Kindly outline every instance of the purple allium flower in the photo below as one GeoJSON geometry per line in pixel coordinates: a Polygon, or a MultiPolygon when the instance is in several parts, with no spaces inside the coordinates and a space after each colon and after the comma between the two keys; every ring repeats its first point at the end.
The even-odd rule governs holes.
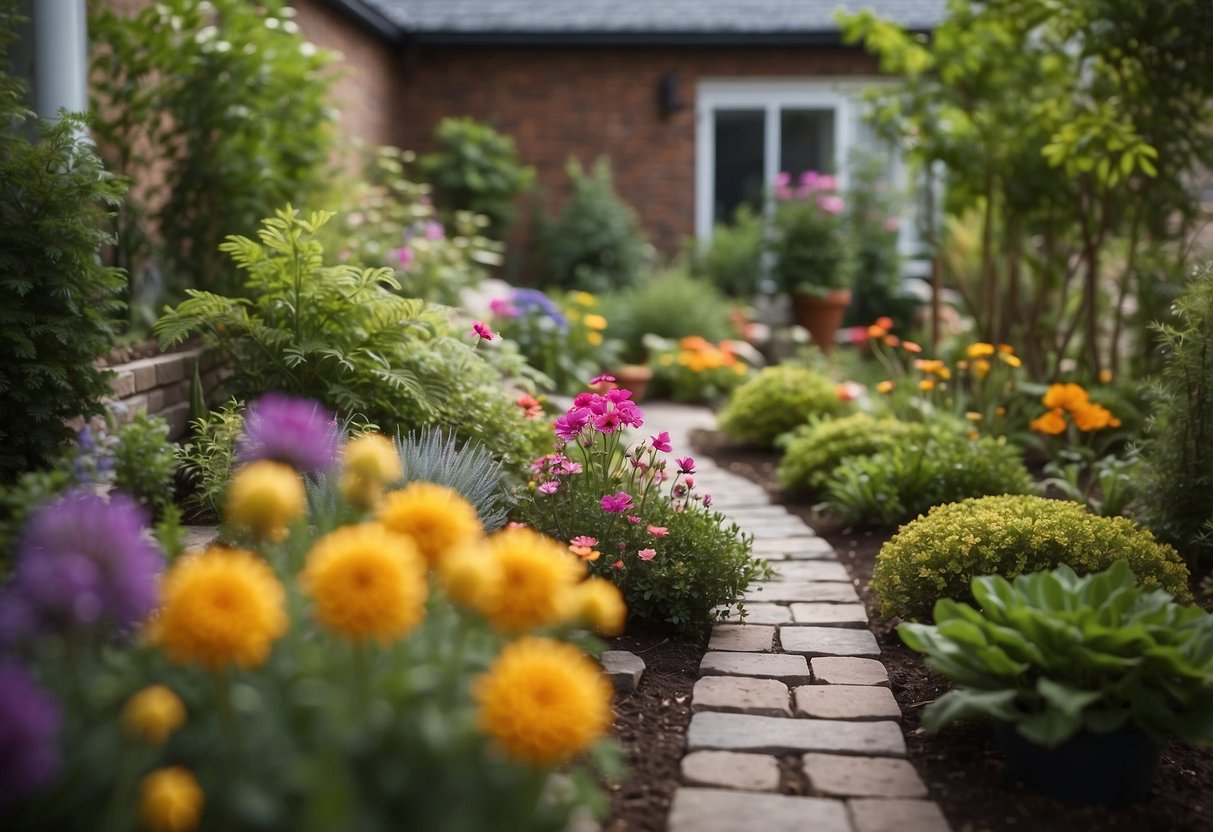
{"type": "Polygon", "coordinates": [[[11,662],[2,662],[0,666],[0,807],[47,784],[55,774],[59,764],[59,754],[56,744],[61,722],[60,708],[21,666],[11,662]]]}
{"type": "Polygon", "coordinates": [[[613,495],[605,495],[601,498],[600,505],[602,511],[609,513],[621,513],[632,507],[632,499],[630,495],[625,492],[620,491],[613,495]]]}
{"type": "Polygon", "coordinates": [[[244,432],[237,446],[236,459],[242,463],[268,459],[289,464],[302,473],[318,473],[330,469],[337,458],[339,439],[335,416],[315,401],[270,392],[251,405],[245,419],[244,432]]]}
{"type": "MultiPolygon", "coordinates": [[[[104,618],[123,629],[145,618],[155,607],[157,582],[165,561],[145,530],[146,515],[138,505],[124,495],[115,493],[109,500],[90,494],[71,494],[37,510],[29,520],[19,545],[18,560],[11,590],[18,600],[7,604],[24,603],[40,625],[52,628],[89,625],[104,618]]],[[[12,606],[9,626],[16,626],[20,619],[16,607],[12,606]]]]}

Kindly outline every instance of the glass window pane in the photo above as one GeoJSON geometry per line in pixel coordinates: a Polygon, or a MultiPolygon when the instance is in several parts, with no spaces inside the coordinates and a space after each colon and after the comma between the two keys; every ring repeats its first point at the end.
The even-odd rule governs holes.
{"type": "Polygon", "coordinates": [[[764,110],[715,110],[715,140],[713,221],[717,223],[730,221],[738,207],[747,202],[757,208],[761,206],[764,187],[764,110]]]}
{"type": "Polygon", "coordinates": [[[804,171],[834,172],[836,168],[834,141],[834,123],[835,115],[833,110],[785,109],[780,112],[781,148],[780,170],[789,172],[794,182],[804,171]]]}

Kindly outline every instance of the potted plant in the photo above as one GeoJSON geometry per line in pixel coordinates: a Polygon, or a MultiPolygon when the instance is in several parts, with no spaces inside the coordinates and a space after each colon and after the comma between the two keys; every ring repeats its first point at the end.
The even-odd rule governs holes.
{"type": "Polygon", "coordinates": [[[1012,583],[993,575],[973,579],[972,592],[982,611],[944,598],[935,604],[935,625],[904,623],[898,629],[905,644],[926,655],[925,664],[951,679],[957,686],[925,709],[922,722],[929,732],[968,717],[993,717],[1010,775],[1052,798],[1080,803],[1116,804],[1145,798],[1163,746],[1169,738],[1190,742],[1213,740],[1213,617],[1199,608],[1179,606],[1166,591],[1141,589],[1126,561],[1118,561],[1106,571],[1079,578],[1068,566],[1017,577],[1012,583]]]}
{"type": "Polygon", "coordinates": [[[790,294],[796,321],[806,328],[815,343],[828,355],[832,349],[835,335],[852,297],[850,288],[854,270],[854,259],[844,215],[846,203],[837,192],[837,183],[833,176],[806,171],[793,189],[789,173],[780,173],[775,182],[774,232],[771,242],[774,275],[779,285],[790,294]]]}

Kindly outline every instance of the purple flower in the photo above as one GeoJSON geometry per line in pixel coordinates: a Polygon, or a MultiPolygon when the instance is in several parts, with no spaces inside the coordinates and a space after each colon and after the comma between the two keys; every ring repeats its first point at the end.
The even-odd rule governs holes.
{"type": "Polygon", "coordinates": [[[670,442],[670,435],[666,430],[657,435],[650,437],[654,449],[660,452],[669,453],[672,449],[670,442]]]}
{"type": "Polygon", "coordinates": [[[678,467],[679,473],[684,474],[693,474],[695,470],[695,462],[693,458],[688,456],[684,458],[676,458],[675,461],[678,467]]]}
{"type": "Polygon", "coordinates": [[[335,416],[315,401],[270,392],[251,405],[245,420],[244,433],[237,446],[236,455],[238,461],[244,463],[267,459],[289,464],[302,473],[318,473],[330,469],[337,458],[339,439],[335,416]]]}
{"type": "Polygon", "coordinates": [[[57,741],[61,720],[60,708],[37,684],[21,666],[10,662],[0,663],[0,807],[48,784],[58,769],[59,761],[57,741]]]}
{"type": "Polygon", "coordinates": [[[703,498],[703,503],[705,508],[710,508],[712,504],[713,499],[711,494],[706,494],[703,498]]]}
{"type": "Polygon", "coordinates": [[[20,544],[12,591],[43,627],[86,626],[105,618],[121,629],[143,620],[155,606],[157,581],[165,562],[145,530],[145,514],[131,499],[117,493],[108,501],[94,495],[72,494],[36,511],[27,525],[20,544]]]}
{"type": "Polygon", "coordinates": [[[621,513],[629,509],[632,504],[632,499],[630,495],[625,492],[620,491],[613,495],[604,495],[601,500],[600,504],[602,511],[609,513],[621,513]]]}
{"type": "Polygon", "coordinates": [[[427,240],[436,241],[444,238],[445,234],[443,223],[431,219],[426,222],[424,228],[424,235],[427,240]]]}

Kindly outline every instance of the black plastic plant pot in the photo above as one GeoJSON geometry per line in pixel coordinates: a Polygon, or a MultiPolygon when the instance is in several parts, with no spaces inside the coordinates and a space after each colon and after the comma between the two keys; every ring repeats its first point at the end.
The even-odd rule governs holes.
{"type": "Polygon", "coordinates": [[[1140,731],[1120,731],[1102,734],[1082,733],[1052,749],[1030,743],[1019,734],[1012,725],[998,722],[995,726],[996,737],[1006,760],[1008,777],[1022,781],[1030,790],[1064,802],[1089,805],[1118,805],[1147,799],[1163,748],[1140,731]]]}

